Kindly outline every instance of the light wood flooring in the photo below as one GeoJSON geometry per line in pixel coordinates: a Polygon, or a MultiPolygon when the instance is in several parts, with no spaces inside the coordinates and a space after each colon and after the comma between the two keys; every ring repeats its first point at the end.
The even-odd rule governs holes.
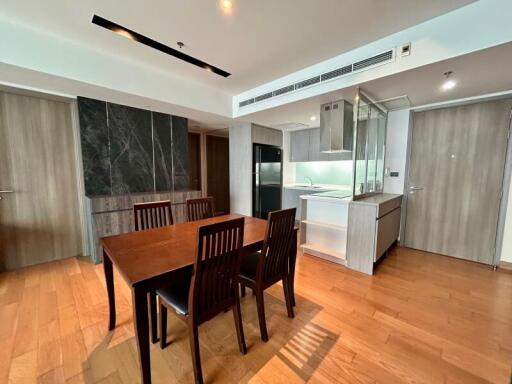
{"type": "MultiPolygon", "coordinates": [[[[231,312],[224,314],[201,327],[200,336],[204,376],[207,383],[388,383],[392,384],[409,383],[510,383],[512,356],[512,274],[472,263],[398,247],[378,266],[376,276],[369,277],[307,255],[299,256],[296,280],[297,302],[296,319],[287,319],[281,286],[276,285],[265,295],[270,342],[260,342],[254,298],[250,294],[242,300],[244,327],[249,351],[246,356],[239,355],[231,312]]],[[[0,383],[139,383],[139,373],[131,317],[131,294],[119,275],[115,275],[118,310],[118,326],[114,332],[107,332],[107,306],[102,267],[75,258],[0,274],[0,383]]],[[[151,349],[153,383],[192,383],[192,374],[186,326],[170,314],[168,339],[171,343],[163,352],[156,344],[151,349]]]]}

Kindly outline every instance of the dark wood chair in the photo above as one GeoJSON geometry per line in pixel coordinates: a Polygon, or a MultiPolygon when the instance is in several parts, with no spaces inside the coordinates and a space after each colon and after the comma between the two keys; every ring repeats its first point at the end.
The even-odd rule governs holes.
{"type": "Polygon", "coordinates": [[[292,242],[296,239],[294,226],[295,222],[295,214],[296,208],[283,210],[271,212],[268,217],[268,221],[262,251],[245,256],[242,260],[240,270],[239,282],[241,286],[242,296],[245,296],[245,287],[251,288],[256,297],[261,339],[266,342],[268,338],[265,316],[264,303],[264,290],[282,280],[288,316],[293,319],[294,315],[293,308],[294,303],[293,294],[293,272],[290,267],[290,250],[294,248],[292,242]]]}
{"type": "Polygon", "coordinates": [[[244,218],[231,220],[200,227],[197,236],[197,254],[194,266],[190,273],[189,283],[181,284],[175,283],[166,288],[157,290],[160,312],[161,347],[166,348],[167,309],[174,311],[180,319],[186,322],[189,328],[189,335],[194,373],[196,383],[203,383],[198,334],[198,326],[211,319],[220,313],[232,309],[234,318],[240,353],[245,354],[247,350],[243,333],[238,286],[238,277],[240,269],[240,251],[243,244],[244,218]]]}
{"type": "Polygon", "coordinates": [[[209,218],[214,216],[214,197],[207,197],[205,198],[187,199],[186,203],[187,209],[187,221],[194,221],[209,218]]]}
{"type": "Polygon", "coordinates": [[[151,202],[134,204],[133,209],[134,215],[135,231],[143,230],[171,225],[174,223],[170,201],[161,201],[157,202],[151,202]]]}
{"type": "MultiPolygon", "coordinates": [[[[160,201],[158,202],[151,202],[134,204],[133,208],[135,231],[145,230],[170,225],[174,223],[170,201],[160,201]]],[[[151,337],[152,343],[156,343],[158,341],[157,328],[157,305],[156,294],[153,290],[148,296],[151,325],[151,337]]]]}

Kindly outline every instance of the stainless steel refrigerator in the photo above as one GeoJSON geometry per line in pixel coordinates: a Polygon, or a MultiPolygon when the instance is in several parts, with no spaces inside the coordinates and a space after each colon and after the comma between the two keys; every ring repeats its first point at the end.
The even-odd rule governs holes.
{"type": "Polygon", "coordinates": [[[274,146],[258,144],[253,144],[253,194],[252,213],[254,217],[267,219],[269,212],[281,209],[282,177],[282,152],[281,148],[274,146]]]}

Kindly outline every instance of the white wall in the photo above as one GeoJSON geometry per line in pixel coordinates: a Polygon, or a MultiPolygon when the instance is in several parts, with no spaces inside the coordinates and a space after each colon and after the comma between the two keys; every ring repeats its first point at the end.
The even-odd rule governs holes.
{"type": "Polygon", "coordinates": [[[399,172],[399,176],[395,177],[385,176],[384,183],[384,193],[391,193],[402,194],[404,190],[406,164],[407,156],[407,149],[408,133],[410,117],[410,109],[393,111],[388,114],[387,134],[386,141],[385,168],[389,168],[390,172],[399,172]]]}

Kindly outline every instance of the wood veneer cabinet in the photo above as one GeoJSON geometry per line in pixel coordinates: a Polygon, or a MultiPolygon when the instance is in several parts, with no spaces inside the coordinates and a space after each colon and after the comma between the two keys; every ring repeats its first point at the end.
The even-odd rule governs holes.
{"type": "Polygon", "coordinates": [[[373,274],[374,265],[385,253],[388,249],[399,238],[402,199],[402,195],[390,194],[379,194],[350,202],[348,218],[347,259],[347,267],[369,274],[373,274]]]}

